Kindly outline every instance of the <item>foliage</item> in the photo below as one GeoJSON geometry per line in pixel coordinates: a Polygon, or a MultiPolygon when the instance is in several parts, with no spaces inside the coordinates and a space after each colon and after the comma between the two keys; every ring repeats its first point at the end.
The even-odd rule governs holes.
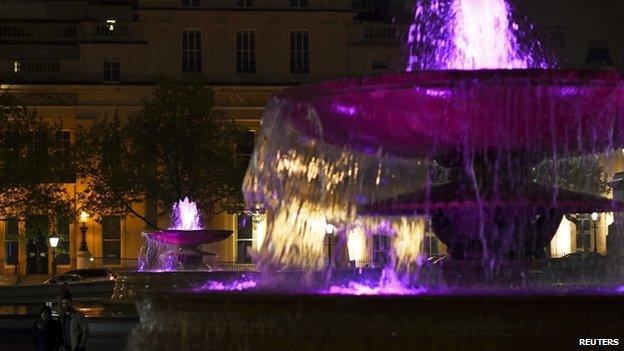
{"type": "Polygon", "coordinates": [[[609,189],[607,182],[605,180],[604,172],[600,164],[597,156],[586,156],[584,157],[574,157],[555,160],[547,160],[540,163],[534,170],[534,176],[537,182],[554,185],[565,189],[597,194],[605,194],[609,189]]]}
{"type": "Polygon", "coordinates": [[[225,211],[235,212],[242,207],[241,185],[246,165],[237,158],[235,144],[243,138],[243,131],[234,121],[225,119],[222,112],[214,109],[214,93],[203,80],[184,80],[164,78],[159,81],[151,96],[144,101],[142,112],[129,117],[127,123],[123,123],[118,117],[110,118],[97,122],[88,130],[78,132],[77,149],[81,150],[78,160],[80,175],[87,180],[87,189],[83,198],[84,207],[96,213],[122,214],[133,214],[151,225],[156,226],[132,208],[146,197],[157,201],[160,209],[167,211],[174,202],[187,196],[195,201],[206,214],[213,214],[225,211]]]}
{"type": "Polygon", "coordinates": [[[69,152],[63,153],[58,153],[55,135],[62,127],[59,123],[49,123],[38,117],[35,111],[30,109],[19,101],[15,96],[7,92],[1,92],[0,97],[0,216],[23,217],[30,215],[42,215],[54,219],[57,215],[70,216],[71,208],[67,194],[63,186],[63,177],[67,175],[67,170],[62,165],[70,165],[69,152]]]}

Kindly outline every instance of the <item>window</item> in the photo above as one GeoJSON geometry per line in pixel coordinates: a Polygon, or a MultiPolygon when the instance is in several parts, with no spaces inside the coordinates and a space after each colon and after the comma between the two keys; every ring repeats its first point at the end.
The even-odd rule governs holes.
{"type": "Polygon", "coordinates": [[[27,60],[29,61],[24,61],[20,63],[20,67],[22,71],[27,72],[58,72],[60,69],[60,61],[38,60],[27,60]]]}
{"type": "Polygon", "coordinates": [[[201,30],[183,30],[183,61],[182,68],[183,72],[201,72],[201,30]]]}
{"type": "Polygon", "coordinates": [[[591,221],[587,218],[583,218],[579,216],[578,220],[576,240],[576,245],[577,251],[588,252],[590,251],[591,243],[591,221]]]}
{"type": "Polygon", "coordinates": [[[59,242],[56,251],[56,258],[57,264],[70,264],[70,257],[69,253],[70,247],[70,223],[69,219],[63,218],[59,218],[57,221],[57,234],[59,238],[59,242]]]}
{"type": "Polygon", "coordinates": [[[103,64],[103,82],[118,82],[120,79],[120,64],[118,58],[105,58],[103,64]]]}
{"type": "Polygon", "coordinates": [[[252,154],[254,149],[255,141],[255,131],[249,130],[245,135],[242,140],[237,141],[236,146],[237,159],[238,163],[242,170],[246,169],[250,163],[252,154]]]}
{"type": "Polygon", "coordinates": [[[290,0],[290,7],[300,8],[307,7],[308,5],[308,1],[306,0],[290,0]]]}
{"type": "Polygon", "coordinates": [[[253,7],[253,0],[238,0],[238,7],[253,7]]]}
{"type": "Polygon", "coordinates": [[[377,59],[372,61],[372,69],[375,70],[387,70],[388,68],[388,61],[384,59],[377,59]]]}
{"type": "Polygon", "coordinates": [[[55,133],[56,148],[56,152],[60,162],[61,162],[60,169],[65,169],[70,165],[66,163],[67,157],[69,153],[70,145],[70,140],[71,132],[68,130],[60,130],[55,133]]]}
{"type": "Polygon", "coordinates": [[[18,260],[18,250],[19,246],[18,241],[19,228],[19,224],[18,219],[10,218],[5,220],[5,259],[7,264],[16,264],[18,260]]]}
{"type": "Polygon", "coordinates": [[[309,45],[308,32],[306,31],[292,31],[290,34],[290,67],[291,73],[309,73],[309,58],[308,43],[309,45]]]}
{"type": "Polygon", "coordinates": [[[15,60],[14,62],[13,60],[13,72],[15,73],[19,73],[21,70],[21,62],[19,60],[15,60]]]}
{"type": "Polygon", "coordinates": [[[200,5],[200,0],[183,0],[182,3],[183,6],[188,7],[196,7],[200,5]]]}
{"type": "Polygon", "coordinates": [[[373,254],[372,256],[373,260],[373,264],[377,267],[384,267],[389,260],[390,244],[390,238],[386,235],[373,235],[373,254]]]}
{"type": "Polygon", "coordinates": [[[376,26],[374,27],[366,27],[364,32],[364,36],[366,39],[385,40],[394,40],[398,38],[398,29],[395,27],[384,27],[376,26]]]}
{"type": "Polygon", "coordinates": [[[121,252],[121,218],[118,216],[103,216],[101,221],[102,231],[102,252],[103,264],[113,265],[116,264],[120,264],[121,252]]]}
{"type": "Polygon", "coordinates": [[[256,73],[255,50],[255,30],[241,30],[237,32],[237,44],[236,48],[237,62],[236,60],[237,73],[256,73]]]}
{"type": "Polygon", "coordinates": [[[238,229],[237,234],[237,262],[242,263],[251,263],[252,261],[251,257],[249,252],[253,246],[253,228],[252,215],[245,214],[239,217],[238,229]]]}

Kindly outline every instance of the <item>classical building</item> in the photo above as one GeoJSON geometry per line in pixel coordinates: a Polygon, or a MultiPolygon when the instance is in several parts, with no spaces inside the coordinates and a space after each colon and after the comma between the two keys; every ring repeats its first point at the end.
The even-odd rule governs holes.
{"type": "MultiPolygon", "coordinates": [[[[158,75],[204,75],[215,90],[216,107],[248,129],[250,139],[259,126],[263,109],[270,95],[291,85],[347,76],[379,74],[402,68],[401,39],[405,26],[381,19],[365,1],[354,5],[352,0],[118,0],[61,0],[57,1],[0,1],[0,88],[22,96],[44,119],[61,119],[65,130],[57,136],[62,143],[72,142],[77,126],[87,127],[96,119],[117,114],[124,117],[141,109],[141,99],[149,94],[158,75]]],[[[0,220],[0,261],[7,275],[18,269],[22,274],[48,271],[40,264],[49,252],[46,245],[27,245],[18,239],[28,223],[37,220],[55,228],[62,237],[61,245],[66,253],[58,257],[59,272],[73,267],[81,243],[80,222],[48,224],[44,219],[0,220]]],[[[86,242],[94,265],[133,265],[143,241],[144,223],[136,218],[101,217],[96,213],[86,219],[86,242]]],[[[231,238],[213,248],[221,261],[248,261],[244,250],[256,239],[251,228],[238,228],[236,215],[222,215],[212,219],[211,227],[236,231],[231,238]]],[[[80,180],[66,186],[72,196],[81,190],[82,184],[80,180]]]]}
{"type": "MultiPolygon", "coordinates": [[[[292,85],[340,77],[382,74],[403,69],[403,37],[408,24],[403,19],[394,20],[376,11],[375,1],[329,0],[87,0],[23,1],[0,1],[0,88],[21,96],[45,118],[62,120],[65,130],[58,135],[60,145],[72,142],[74,130],[80,126],[87,127],[95,120],[115,114],[124,117],[141,109],[141,99],[148,95],[158,75],[204,75],[216,93],[216,106],[250,131],[250,139],[259,127],[264,106],[270,95],[292,85]]],[[[537,23],[536,34],[562,58],[562,66],[617,65],[624,62],[624,41],[610,36],[612,32],[624,33],[621,22],[616,17],[584,13],[581,0],[555,4],[528,3],[522,10],[537,23]]],[[[136,218],[100,217],[97,213],[83,218],[92,265],[132,266],[142,244],[145,224],[136,218]]],[[[30,246],[18,240],[29,220],[0,220],[0,274],[46,272],[48,267],[39,267],[42,256],[49,263],[47,246],[30,246]]],[[[599,223],[583,224],[584,231],[577,236],[575,227],[565,220],[551,247],[554,256],[580,250],[606,251],[605,226],[610,224],[609,216],[602,215],[599,223]]],[[[222,215],[212,219],[210,227],[235,230],[233,237],[213,247],[222,262],[247,262],[246,247],[254,245],[263,224],[252,221],[253,227],[239,225],[235,215],[222,215]]],[[[52,224],[36,219],[54,227],[63,238],[64,253],[58,260],[60,272],[73,266],[80,246],[82,222],[52,224]]],[[[425,249],[433,256],[444,249],[428,230],[425,249]]],[[[609,177],[623,168],[622,156],[604,162],[609,177]]],[[[66,186],[73,197],[82,189],[79,181],[66,186]]],[[[388,242],[371,243],[372,250],[383,251],[388,242]]]]}

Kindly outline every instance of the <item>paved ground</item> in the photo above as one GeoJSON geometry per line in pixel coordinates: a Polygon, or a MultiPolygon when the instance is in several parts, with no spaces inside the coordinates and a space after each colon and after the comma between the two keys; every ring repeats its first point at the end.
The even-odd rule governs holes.
{"type": "MultiPolygon", "coordinates": [[[[32,335],[29,333],[18,333],[20,334],[4,335],[0,336],[0,350],[21,351],[32,351],[32,335]]],[[[119,336],[111,336],[109,337],[103,336],[92,337],[88,342],[87,347],[88,351],[119,351],[124,350],[126,343],[126,339],[120,339],[119,336]]]]}

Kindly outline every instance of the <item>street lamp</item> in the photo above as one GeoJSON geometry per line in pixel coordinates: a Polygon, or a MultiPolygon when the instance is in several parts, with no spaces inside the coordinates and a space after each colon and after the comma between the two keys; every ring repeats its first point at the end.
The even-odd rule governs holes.
{"type": "Polygon", "coordinates": [[[79,228],[81,235],[81,240],[78,252],[76,254],[76,268],[80,269],[89,267],[90,263],[89,259],[91,256],[88,250],[86,239],[87,225],[86,223],[89,217],[89,213],[82,211],[80,215],[79,220],[81,224],[79,228]]]}
{"type": "Polygon", "coordinates": [[[599,216],[598,213],[594,212],[591,214],[591,218],[593,222],[594,228],[594,252],[598,253],[597,252],[597,224],[599,220],[599,216]]]}
{"type": "Polygon", "coordinates": [[[88,249],[86,241],[86,236],[87,228],[86,223],[89,217],[89,216],[88,212],[82,211],[80,215],[80,220],[81,224],[80,229],[79,227],[82,236],[80,245],[79,250],[80,251],[88,251],[88,249]]]}
{"type": "Polygon", "coordinates": [[[58,245],[59,241],[59,237],[57,236],[55,232],[53,232],[51,236],[49,238],[49,242],[50,246],[52,249],[52,274],[56,274],[57,271],[56,266],[56,254],[55,250],[58,245]]]}
{"type": "Polygon", "coordinates": [[[327,239],[328,247],[328,267],[330,267],[331,269],[332,263],[332,242],[335,232],[335,227],[331,224],[327,223],[325,227],[326,241],[327,239]]]}

